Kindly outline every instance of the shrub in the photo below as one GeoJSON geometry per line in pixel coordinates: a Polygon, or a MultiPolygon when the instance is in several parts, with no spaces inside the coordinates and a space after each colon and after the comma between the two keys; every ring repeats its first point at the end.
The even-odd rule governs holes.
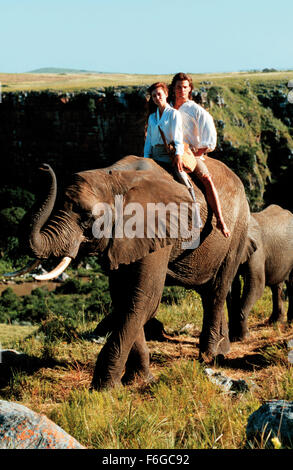
{"type": "Polygon", "coordinates": [[[13,291],[10,287],[2,292],[0,299],[0,322],[4,323],[8,323],[17,318],[21,315],[22,304],[21,300],[13,291]]]}
{"type": "Polygon", "coordinates": [[[166,304],[179,304],[186,296],[187,291],[183,287],[173,286],[171,287],[166,287],[164,288],[161,301],[166,304]]]}
{"type": "Polygon", "coordinates": [[[56,315],[54,314],[49,316],[46,320],[43,321],[37,333],[43,333],[46,337],[49,342],[54,342],[60,340],[68,342],[68,343],[78,338],[79,336],[75,324],[74,320],[71,318],[67,318],[61,315],[56,315]]]}

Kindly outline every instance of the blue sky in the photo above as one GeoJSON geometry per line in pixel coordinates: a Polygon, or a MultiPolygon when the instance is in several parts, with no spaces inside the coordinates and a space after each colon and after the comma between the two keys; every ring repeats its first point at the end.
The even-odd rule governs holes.
{"type": "Polygon", "coordinates": [[[193,73],[238,71],[273,67],[279,69],[293,69],[293,0],[141,0],[0,0],[0,72],[25,72],[45,66],[82,69],[106,72],[162,74],[183,71],[193,73]]]}

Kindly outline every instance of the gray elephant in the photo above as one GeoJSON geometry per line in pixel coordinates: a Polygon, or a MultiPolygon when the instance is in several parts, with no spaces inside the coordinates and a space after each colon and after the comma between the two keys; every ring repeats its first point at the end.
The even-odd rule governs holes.
{"type": "Polygon", "coordinates": [[[263,295],[265,286],[269,286],[272,290],[273,310],[269,319],[270,323],[276,322],[284,318],[284,311],[282,295],[284,281],[286,282],[289,301],[287,316],[288,322],[293,322],[293,214],[277,205],[271,205],[259,213],[252,213],[249,228],[249,236],[254,239],[257,248],[245,263],[241,264],[232,285],[231,292],[228,297],[229,327],[230,340],[243,340],[248,335],[248,315],[256,301],[263,295]],[[241,296],[241,285],[240,276],[243,276],[243,291],[241,296]]]}
{"type": "MultiPolygon", "coordinates": [[[[225,355],[230,349],[227,321],[223,310],[227,294],[242,258],[249,255],[255,248],[247,236],[250,213],[243,185],[238,177],[224,163],[210,158],[206,159],[221,199],[223,214],[232,234],[227,240],[216,227],[216,222],[201,189],[194,185],[202,222],[200,244],[197,248],[183,247],[181,236],[171,236],[172,222],[164,222],[167,236],[161,236],[161,232],[154,230],[149,234],[132,237],[116,234],[115,230],[117,221],[113,222],[112,231],[101,236],[96,232],[101,220],[100,203],[106,203],[114,214],[114,198],[121,195],[124,207],[130,208],[131,204],[139,204],[144,210],[143,219],[150,203],[166,205],[171,202],[179,207],[183,203],[189,205],[193,203],[187,188],[178,182],[152,160],[134,156],[127,156],[113,165],[103,169],[83,171],[74,175],[61,200],[61,208],[55,207],[57,186],[55,174],[49,166],[44,166],[51,176],[49,194],[33,218],[29,240],[30,250],[39,261],[53,256],[63,258],[59,266],[51,272],[51,278],[59,275],[82,248],[88,253],[101,256],[101,262],[108,274],[113,308],[113,325],[112,332],[99,354],[92,381],[92,388],[98,389],[111,387],[123,383],[130,383],[137,373],[147,380],[151,379],[149,367],[149,355],[144,332],[144,324],[154,316],[159,306],[164,285],[179,285],[198,290],[202,298],[204,313],[202,331],[200,337],[200,357],[208,360],[218,355],[225,355]]],[[[130,223],[131,216],[123,214],[123,223],[130,223]]],[[[101,234],[105,227],[105,219],[99,228],[101,234]]],[[[161,225],[161,217],[157,215],[156,224],[161,225]]]]}

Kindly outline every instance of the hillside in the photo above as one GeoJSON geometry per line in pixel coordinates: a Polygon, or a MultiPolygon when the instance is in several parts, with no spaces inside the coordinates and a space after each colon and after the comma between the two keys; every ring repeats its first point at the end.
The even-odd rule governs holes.
{"type": "Polygon", "coordinates": [[[68,68],[48,67],[45,67],[37,69],[28,72],[26,73],[37,74],[43,73],[50,74],[72,74],[95,73],[99,73],[101,72],[78,69],[68,68]]]}
{"type": "MultiPolygon", "coordinates": [[[[109,73],[96,73],[74,71],[70,73],[64,72],[69,69],[58,69],[58,73],[45,72],[43,68],[41,73],[36,73],[10,74],[0,73],[0,80],[2,87],[2,92],[19,91],[39,91],[43,90],[58,91],[80,91],[93,88],[112,86],[138,86],[149,85],[156,81],[163,80],[170,84],[173,74],[167,75],[150,75],[117,73],[113,74],[109,73]]],[[[215,84],[228,86],[248,79],[251,83],[263,82],[271,84],[281,82],[287,83],[291,79],[293,79],[293,71],[278,71],[274,72],[242,72],[214,74],[191,74],[196,85],[203,81],[211,81],[215,84]]],[[[53,68],[48,69],[52,72],[53,68]]]]}

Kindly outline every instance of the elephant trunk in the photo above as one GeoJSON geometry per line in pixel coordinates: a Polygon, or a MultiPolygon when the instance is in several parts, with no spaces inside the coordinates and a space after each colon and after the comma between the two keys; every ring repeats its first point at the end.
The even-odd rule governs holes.
{"type": "Polygon", "coordinates": [[[48,172],[51,180],[49,192],[46,198],[37,212],[33,215],[32,222],[31,231],[30,235],[29,242],[30,247],[34,254],[38,258],[45,258],[49,255],[50,249],[48,242],[45,237],[41,230],[49,218],[53,210],[55,204],[57,192],[57,182],[55,174],[52,168],[48,164],[44,164],[40,169],[48,172]]]}
{"type": "Polygon", "coordinates": [[[62,257],[66,256],[74,258],[77,254],[80,244],[84,239],[81,228],[77,222],[78,215],[69,212],[61,209],[55,213],[53,217],[50,217],[54,208],[57,192],[57,182],[55,174],[52,168],[46,164],[42,169],[49,172],[51,180],[49,192],[45,200],[40,208],[33,217],[29,242],[30,247],[35,256],[39,259],[46,259],[51,255],[58,257],[62,257]]]}

